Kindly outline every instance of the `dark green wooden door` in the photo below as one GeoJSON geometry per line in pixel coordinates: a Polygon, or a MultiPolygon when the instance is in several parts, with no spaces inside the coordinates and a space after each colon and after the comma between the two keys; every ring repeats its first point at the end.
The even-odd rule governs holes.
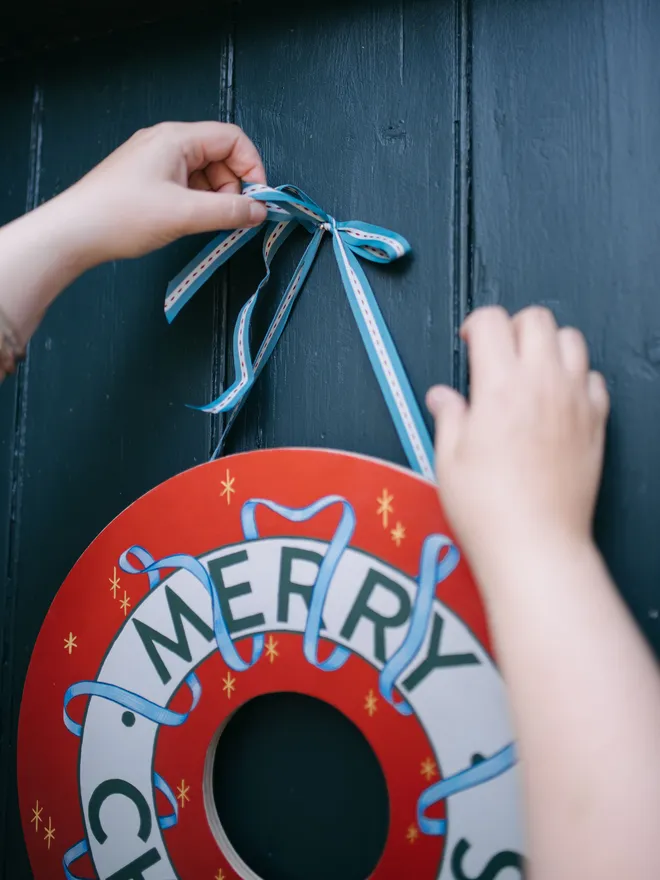
{"type": "MultiPolygon", "coordinates": [[[[535,0],[526,4],[508,0],[377,0],[347,4],[286,4],[265,10],[249,2],[117,29],[75,41],[58,36],[47,50],[22,54],[5,34],[0,81],[3,162],[0,166],[0,220],[4,222],[68,186],[137,128],[165,119],[233,118],[263,150],[271,183],[296,183],[339,219],[358,218],[393,228],[411,241],[415,256],[404,265],[371,271],[374,289],[418,395],[437,380],[467,388],[466,366],[455,330],[470,308],[497,301],[513,310],[537,300],[553,308],[559,320],[583,328],[614,395],[609,451],[598,524],[600,543],[629,604],[656,650],[660,650],[660,560],[655,533],[660,517],[660,299],[656,285],[660,272],[660,107],[660,7],[642,0],[535,0]]],[[[31,876],[22,840],[15,785],[16,731],[22,685],[35,639],[52,597],[79,554],[111,518],[150,487],[210,456],[221,426],[184,405],[209,399],[231,378],[226,353],[234,318],[261,274],[258,250],[240,254],[169,328],[161,311],[166,282],[198,251],[202,240],[187,240],[138,262],[105,266],[84,277],[53,307],[31,344],[27,363],[0,391],[0,877],[9,880],[31,876]]],[[[284,445],[335,446],[404,462],[329,253],[324,248],[280,345],[234,429],[228,451],[284,445]]],[[[350,843],[341,863],[287,841],[265,861],[258,834],[246,836],[246,856],[271,867],[267,879],[332,876],[358,880],[350,843]]],[[[288,278],[303,241],[298,239],[276,262],[274,288],[288,278]]],[[[321,752],[343,734],[329,722],[318,738],[321,752]]],[[[247,718],[242,732],[260,749],[268,743],[247,718]]],[[[376,846],[383,822],[364,823],[369,846],[376,846]]],[[[347,761],[361,762],[358,743],[346,735],[347,761]]],[[[307,768],[291,784],[313,787],[307,768]]],[[[258,790],[259,779],[246,775],[246,790],[258,790]]]]}

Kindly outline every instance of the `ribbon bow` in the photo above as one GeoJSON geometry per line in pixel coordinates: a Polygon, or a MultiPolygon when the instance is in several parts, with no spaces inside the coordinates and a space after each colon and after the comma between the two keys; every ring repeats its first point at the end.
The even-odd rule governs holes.
{"type": "Polygon", "coordinates": [[[433,452],[431,439],[401,361],[370,286],[357,257],[384,264],[402,257],[411,250],[406,240],[392,231],[358,221],[338,222],[296,187],[288,185],[275,188],[252,184],[244,186],[243,195],[267,203],[268,219],[258,227],[222,232],[169,283],[165,300],[165,314],[170,323],[194,294],[218,268],[265,227],[263,252],[266,274],[239,314],[233,338],[234,381],[217,399],[197,409],[211,413],[229,412],[230,416],[213,457],[217,456],[248,394],[275,347],[308,275],[325,233],[332,235],[334,251],[346,293],[364,344],[404,449],[412,469],[433,480],[433,452]],[[249,343],[251,319],[259,294],[269,279],[271,262],[281,246],[298,224],[311,233],[312,237],[283,295],[271,324],[253,361],[249,343]]]}

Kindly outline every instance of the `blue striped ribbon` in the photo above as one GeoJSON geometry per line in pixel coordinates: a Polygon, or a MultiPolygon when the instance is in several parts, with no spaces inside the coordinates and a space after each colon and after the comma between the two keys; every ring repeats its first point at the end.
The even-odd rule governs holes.
{"type": "Polygon", "coordinates": [[[222,232],[172,280],[167,289],[165,304],[166,318],[171,321],[213,273],[264,228],[263,255],[266,273],[255,292],[242,307],[235,327],[233,343],[234,381],[216,400],[198,408],[205,412],[230,414],[214,457],[220,454],[227,434],[253,385],[274,350],[312,266],[324,234],[330,233],[341,278],[362,339],[411,468],[428,479],[434,478],[432,441],[399,356],[368,281],[358,261],[358,257],[382,264],[389,263],[409,253],[411,247],[406,240],[392,231],[358,221],[338,222],[296,187],[288,185],[275,188],[253,184],[244,186],[245,196],[267,203],[268,218],[260,227],[222,232]],[[250,349],[251,318],[260,293],[270,277],[271,263],[279,248],[297,225],[303,226],[312,237],[282,297],[270,326],[253,361],[250,349]]]}

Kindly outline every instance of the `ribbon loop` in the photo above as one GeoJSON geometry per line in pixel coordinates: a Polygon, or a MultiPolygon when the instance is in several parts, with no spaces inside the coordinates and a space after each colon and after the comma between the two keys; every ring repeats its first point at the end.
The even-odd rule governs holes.
{"type": "Polygon", "coordinates": [[[220,454],[226,435],[251,388],[274,349],[312,266],[325,232],[332,236],[335,254],[345,291],[373,368],[411,467],[430,480],[434,478],[432,441],[401,361],[367,279],[359,265],[357,257],[385,265],[410,253],[410,245],[403,237],[392,231],[359,221],[338,222],[300,189],[289,184],[275,188],[259,184],[247,184],[243,190],[245,196],[266,203],[269,218],[259,227],[222,232],[168,285],[165,301],[165,315],[170,322],[212,274],[261,230],[265,229],[263,256],[266,272],[256,291],[242,308],[234,332],[233,354],[234,382],[217,400],[197,408],[210,413],[226,412],[231,414],[213,458],[220,454]],[[312,239],[280,301],[274,317],[253,362],[250,351],[251,319],[259,294],[270,278],[270,266],[275,253],[298,224],[312,234],[312,239]]]}
{"type": "Polygon", "coordinates": [[[329,657],[322,661],[318,660],[318,645],[322,624],[322,617],[325,603],[337,566],[353,535],[356,523],[355,513],[351,504],[345,499],[339,496],[328,496],[304,508],[293,508],[278,504],[265,499],[253,499],[245,503],[241,512],[241,523],[246,540],[256,540],[259,536],[256,521],[256,508],[263,506],[293,523],[306,522],[330,507],[338,505],[341,509],[341,518],[322,560],[312,591],[303,641],[303,653],[308,662],[326,672],[336,671],[343,666],[350,656],[350,650],[341,646],[336,646],[329,657]]]}

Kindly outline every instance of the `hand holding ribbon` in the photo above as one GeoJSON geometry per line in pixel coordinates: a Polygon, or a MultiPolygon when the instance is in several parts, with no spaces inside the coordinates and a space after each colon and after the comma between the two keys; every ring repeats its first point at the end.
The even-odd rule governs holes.
{"type": "Polygon", "coordinates": [[[346,293],[368,355],[411,467],[429,479],[434,479],[432,441],[400,359],[369,284],[357,257],[384,264],[402,257],[410,251],[410,244],[395,232],[358,221],[338,222],[296,187],[287,185],[276,188],[253,184],[244,186],[244,195],[266,203],[269,217],[261,227],[240,229],[219,234],[168,286],[165,302],[165,315],[171,322],[183,307],[218,268],[265,227],[263,252],[266,274],[239,314],[233,339],[234,383],[215,400],[199,409],[211,413],[227,412],[231,414],[213,458],[220,453],[226,437],[246,397],[277,344],[298,295],[308,275],[325,233],[331,233],[335,254],[346,293]],[[297,225],[303,226],[312,237],[284,293],[268,330],[253,361],[250,351],[249,339],[252,314],[259,295],[269,278],[271,262],[280,247],[297,225]]]}

